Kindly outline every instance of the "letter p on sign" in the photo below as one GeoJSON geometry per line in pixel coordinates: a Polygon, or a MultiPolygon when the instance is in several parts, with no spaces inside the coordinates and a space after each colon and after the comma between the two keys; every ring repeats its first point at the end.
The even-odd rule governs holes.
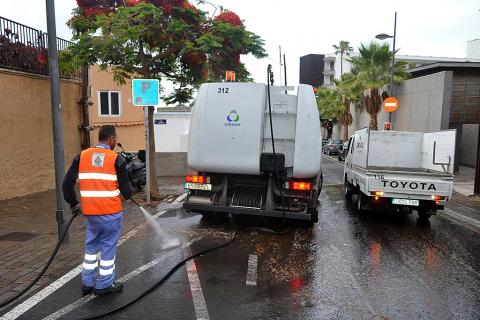
{"type": "Polygon", "coordinates": [[[142,94],[145,94],[147,90],[151,88],[151,82],[143,81],[141,83],[141,88],[142,94]]]}
{"type": "Polygon", "coordinates": [[[132,79],[132,100],[134,106],[155,106],[159,104],[159,81],[156,79],[132,79]]]}

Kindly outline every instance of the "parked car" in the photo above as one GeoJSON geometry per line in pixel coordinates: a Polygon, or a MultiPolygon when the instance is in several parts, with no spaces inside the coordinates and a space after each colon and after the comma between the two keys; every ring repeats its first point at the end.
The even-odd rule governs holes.
{"type": "Polygon", "coordinates": [[[322,148],[328,143],[329,139],[322,139],[322,148]]]}
{"type": "Polygon", "coordinates": [[[347,150],[348,152],[348,141],[345,141],[342,146],[340,146],[338,153],[338,160],[341,161],[345,161],[347,150]]]}
{"type": "Polygon", "coordinates": [[[341,145],[342,147],[343,142],[342,140],[334,139],[330,139],[326,145],[322,148],[324,154],[331,155],[337,155],[339,149],[341,145]]]}

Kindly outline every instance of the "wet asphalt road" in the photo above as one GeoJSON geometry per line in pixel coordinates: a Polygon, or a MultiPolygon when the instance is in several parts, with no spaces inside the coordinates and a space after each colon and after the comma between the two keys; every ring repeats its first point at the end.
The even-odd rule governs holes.
{"type": "Polygon", "coordinates": [[[285,233],[276,235],[264,227],[280,229],[279,221],[263,220],[256,218],[231,218],[225,217],[207,218],[177,209],[170,210],[156,220],[171,234],[183,241],[185,247],[166,250],[160,248],[160,240],[148,225],[118,249],[116,272],[119,277],[138,271],[126,282],[124,293],[92,299],[87,302],[80,299],[80,280],[78,276],[22,315],[18,319],[42,319],[74,302],[78,304],[60,319],[77,319],[113,308],[127,302],[158,280],[190,251],[196,252],[222,243],[231,238],[237,229],[247,226],[262,227],[240,231],[237,240],[227,247],[195,259],[195,263],[182,267],[163,285],[130,307],[105,319],[365,319],[480,319],[480,238],[478,234],[439,215],[432,217],[428,223],[420,223],[415,215],[401,216],[386,212],[376,212],[360,216],[352,212],[344,202],[341,182],[343,170],[339,164],[323,159],[324,186],[321,196],[319,223],[312,227],[290,222],[285,233]],[[255,256],[258,264],[248,262],[255,256]],[[247,278],[255,282],[246,285],[247,278]]]}

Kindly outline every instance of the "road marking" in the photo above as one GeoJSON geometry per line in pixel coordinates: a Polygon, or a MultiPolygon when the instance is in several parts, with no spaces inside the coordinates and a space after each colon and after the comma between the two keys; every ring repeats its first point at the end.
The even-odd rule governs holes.
{"type": "Polygon", "coordinates": [[[162,210],[164,211],[160,211],[156,213],[156,214],[152,216],[153,221],[154,220],[161,216],[167,212],[167,210],[162,210]]]}
{"type": "MultiPolygon", "coordinates": [[[[200,279],[199,279],[194,259],[189,259],[186,264],[188,277],[191,291],[197,320],[209,320],[209,316],[205,300],[201,286],[200,279]]],[[[186,254],[191,255],[191,251],[188,247],[186,254]]]]}
{"type": "Polygon", "coordinates": [[[186,196],[187,198],[188,193],[183,193],[183,194],[176,198],[175,201],[176,202],[180,202],[184,200],[185,200],[186,196]]]}
{"type": "MultiPolygon", "coordinates": [[[[0,318],[0,320],[12,320],[16,319],[39,303],[60,288],[77,276],[81,273],[83,263],[82,263],[61,277],[26,300],[22,303],[18,305],[11,310],[0,318]]],[[[144,222],[139,225],[124,235],[118,242],[118,246],[122,245],[122,244],[137,233],[141,229],[148,224],[144,222]]]]}
{"type": "Polygon", "coordinates": [[[246,285],[249,286],[256,286],[257,284],[257,274],[258,256],[254,254],[249,254],[248,265],[246,281],[246,285]]]}
{"type": "Polygon", "coordinates": [[[443,212],[443,216],[450,220],[459,221],[476,228],[475,231],[478,233],[480,229],[480,220],[475,219],[465,215],[463,215],[452,210],[447,208],[445,208],[443,212]]]}
{"type": "MultiPolygon", "coordinates": [[[[153,260],[146,264],[134,270],[120,278],[117,281],[121,283],[124,283],[145,271],[152,268],[161,262],[173,256],[176,250],[172,250],[158,258],[153,260]]],[[[97,297],[93,295],[88,295],[90,296],[83,297],[59,310],[42,319],[43,320],[54,320],[59,318],[67,314],[83,305],[97,297]]],[[[200,237],[196,237],[182,245],[181,249],[185,249],[189,247],[194,243],[204,238],[199,236],[200,237]]]]}
{"type": "Polygon", "coordinates": [[[326,159],[334,163],[343,167],[344,167],[344,164],[343,163],[336,160],[332,157],[331,156],[323,155],[325,159],[326,159]]]}

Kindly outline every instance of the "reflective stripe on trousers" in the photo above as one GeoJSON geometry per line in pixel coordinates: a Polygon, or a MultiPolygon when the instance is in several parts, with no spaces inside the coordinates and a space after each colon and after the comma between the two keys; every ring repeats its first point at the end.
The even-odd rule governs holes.
{"type": "Polygon", "coordinates": [[[101,289],[108,287],[113,283],[115,276],[115,260],[117,243],[121,233],[122,222],[121,220],[123,212],[114,215],[86,216],[87,220],[86,227],[85,252],[85,256],[82,273],[82,281],[84,285],[94,287],[101,289]]]}

